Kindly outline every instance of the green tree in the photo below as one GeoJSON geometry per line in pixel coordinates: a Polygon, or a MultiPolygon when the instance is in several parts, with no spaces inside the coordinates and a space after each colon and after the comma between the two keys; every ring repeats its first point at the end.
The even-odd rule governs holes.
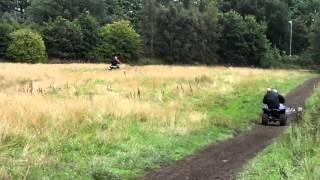
{"type": "Polygon", "coordinates": [[[97,46],[94,51],[94,53],[98,59],[103,61],[108,60],[116,53],[120,53],[122,60],[126,62],[134,61],[138,60],[141,48],[141,41],[140,37],[131,26],[129,21],[119,21],[112,24],[106,25],[102,27],[98,30],[98,42],[97,46]]]}
{"type": "Polygon", "coordinates": [[[54,20],[59,16],[60,16],[71,21],[79,16],[84,13],[89,13],[101,22],[105,17],[104,0],[58,0],[60,1],[54,0],[32,0],[30,5],[27,9],[27,14],[34,22],[41,23],[48,22],[54,20]]]}
{"type": "Polygon", "coordinates": [[[220,38],[219,43],[219,49],[220,63],[241,66],[261,66],[263,60],[268,49],[269,44],[267,39],[265,35],[265,27],[258,24],[253,16],[247,16],[243,18],[241,15],[234,11],[229,11],[231,12],[224,13],[220,19],[219,23],[222,29],[220,38]]]}
{"type": "Polygon", "coordinates": [[[288,5],[285,1],[281,0],[266,0],[262,1],[256,0],[225,0],[221,1],[219,5],[221,10],[224,12],[227,12],[231,10],[235,10],[243,16],[247,15],[251,15],[255,16],[258,22],[267,24],[267,29],[266,34],[271,43],[282,50],[289,50],[289,33],[288,29],[289,25],[288,20],[289,22],[288,15],[289,9],[288,5]]]}
{"type": "Polygon", "coordinates": [[[45,46],[42,38],[40,34],[33,32],[29,29],[21,29],[10,34],[10,40],[11,38],[7,51],[7,56],[11,59],[16,62],[38,63],[43,63],[46,61],[46,57],[45,46]]]}
{"type": "Polygon", "coordinates": [[[97,32],[99,28],[99,24],[94,17],[88,14],[83,14],[76,20],[76,24],[80,24],[78,25],[80,26],[83,38],[81,45],[81,52],[80,50],[79,55],[81,58],[85,58],[91,60],[94,58],[90,53],[92,52],[96,45],[98,40],[97,32]]]}
{"type": "Polygon", "coordinates": [[[0,17],[5,13],[7,12],[11,13],[15,11],[16,2],[11,0],[1,0],[0,3],[0,17]]]}
{"type": "Polygon", "coordinates": [[[318,16],[315,20],[315,24],[313,26],[312,32],[312,36],[311,45],[312,43],[311,50],[311,56],[313,60],[316,65],[320,65],[320,16],[318,16]]]}
{"type": "Polygon", "coordinates": [[[83,49],[82,47],[83,43],[83,34],[82,34],[80,25],[78,23],[72,22],[68,20],[61,17],[58,17],[55,21],[51,22],[44,27],[43,32],[46,46],[49,57],[52,57],[64,59],[76,59],[81,58],[81,54],[83,49]]]}
{"type": "MultiPolygon", "coordinates": [[[[170,63],[211,63],[211,64],[216,62],[216,48],[217,50],[216,42],[218,38],[217,31],[217,11],[214,6],[210,6],[207,11],[201,12],[197,6],[191,5],[187,8],[181,3],[170,3],[168,8],[161,8],[157,17],[155,46],[154,48],[155,54],[159,57],[163,58],[170,63]]],[[[144,29],[145,31],[149,32],[149,29],[144,29]]]]}
{"type": "Polygon", "coordinates": [[[290,2],[290,11],[289,16],[290,18],[293,22],[293,42],[292,46],[293,54],[301,54],[305,52],[310,47],[311,43],[310,35],[313,23],[317,12],[320,12],[320,1],[318,0],[308,0],[300,1],[297,0],[295,1],[290,2]]]}
{"type": "Polygon", "coordinates": [[[10,42],[9,34],[15,30],[17,28],[14,25],[9,22],[5,21],[0,21],[0,58],[5,58],[7,47],[8,49],[9,40],[10,42]]]}
{"type": "Polygon", "coordinates": [[[210,0],[205,1],[203,0],[203,7],[199,6],[199,11],[201,12],[200,19],[200,24],[197,28],[197,33],[199,34],[198,43],[196,47],[198,47],[199,57],[204,60],[203,61],[203,62],[211,64],[213,63],[217,63],[217,58],[218,42],[219,36],[220,38],[218,23],[218,10],[214,1],[210,2],[210,0]]]}
{"type": "Polygon", "coordinates": [[[320,1],[318,0],[294,0],[290,5],[290,19],[297,20],[295,19],[300,19],[301,22],[304,22],[307,27],[311,27],[311,26],[313,23],[315,16],[318,13],[316,12],[320,12],[320,1]]]}
{"type": "Polygon", "coordinates": [[[110,22],[122,20],[127,20],[131,22],[131,24],[133,24],[135,28],[139,28],[139,23],[142,18],[141,13],[143,9],[143,1],[145,0],[105,0],[106,8],[106,13],[108,18],[110,22]]]}
{"type": "Polygon", "coordinates": [[[292,36],[293,34],[292,40],[293,38],[292,49],[292,54],[298,55],[302,53],[309,48],[311,44],[310,39],[310,34],[311,30],[302,19],[298,18],[293,20],[293,31],[292,36]]]}
{"type": "Polygon", "coordinates": [[[219,62],[222,64],[227,64],[244,65],[248,62],[247,61],[246,57],[242,54],[246,52],[246,45],[245,40],[243,34],[246,29],[245,29],[243,20],[242,16],[234,11],[231,11],[224,14],[223,15],[219,20],[219,25],[220,25],[222,29],[221,33],[221,37],[219,40],[219,49],[218,51],[220,59],[219,62]]]}
{"type": "Polygon", "coordinates": [[[157,2],[155,1],[157,0],[144,0],[143,17],[143,18],[141,22],[141,29],[144,45],[144,51],[146,55],[150,56],[154,56],[155,39],[156,35],[157,27],[157,17],[159,12],[158,12],[160,7],[159,7],[157,2]]]}
{"type": "Polygon", "coordinates": [[[0,3],[0,17],[3,18],[4,16],[13,18],[22,22],[24,22],[26,18],[25,13],[26,8],[30,5],[30,0],[1,0],[0,3]]]}

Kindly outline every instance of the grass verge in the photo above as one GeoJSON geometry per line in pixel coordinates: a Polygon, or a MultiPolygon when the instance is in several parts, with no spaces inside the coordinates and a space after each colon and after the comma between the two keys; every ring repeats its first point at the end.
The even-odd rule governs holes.
{"type": "Polygon", "coordinates": [[[303,120],[299,122],[294,122],[284,135],[273,144],[261,153],[253,160],[249,164],[241,174],[240,172],[238,179],[245,180],[276,180],[281,179],[304,180],[313,180],[320,179],[320,126],[320,89],[318,89],[314,95],[307,101],[306,110],[303,116],[303,120]]]}

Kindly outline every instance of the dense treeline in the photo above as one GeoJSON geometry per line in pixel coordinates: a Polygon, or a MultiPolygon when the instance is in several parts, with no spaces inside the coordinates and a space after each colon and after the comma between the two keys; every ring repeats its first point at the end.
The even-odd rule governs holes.
{"type": "Polygon", "coordinates": [[[265,67],[278,66],[285,63],[300,65],[315,65],[319,64],[320,37],[319,20],[320,0],[267,0],[263,1],[255,0],[75,0],[71,1],[63,0],[1,0],[0,5],[0,58],[14,61],[35,62],[35,58],[41,57],[39,61],[44,62],[44,58],[57,58],[67,62],[77,59],[90,62],[102,62],[109,61],[113,53],[120,53],[124,62],[136,62],[141,57],[152,57],[163,59],[166,63],[209,64],[218,64],[244,66],[256,66],[265,67]],[[293,21],[292,52],[295,56],[289,57],[290,37],[290,25],[289,21],[293,21]],[[18,37],[24,37],[29,40],[22,40],[18,37]],[[14,47],[23,47],[14,51],[14,47]],[[19,32],[20,36],[13,36],[19,32]],[[29,42],[33,42],[32,47],[29,42]]]}

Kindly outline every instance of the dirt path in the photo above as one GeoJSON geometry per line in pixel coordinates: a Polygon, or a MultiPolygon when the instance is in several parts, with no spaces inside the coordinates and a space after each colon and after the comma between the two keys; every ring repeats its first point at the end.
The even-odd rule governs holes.
{"type": "MultiPolygon", "coordinates": [[[[205,149],[185,159],[178,161],[171,167],[164,167],[161,169],[151,172],[145,176],[144,180],[200,180],[223,179],[231,179],[237,171],[260,151],[273,142],[274,138],[278,137],[285,129],[285,127],[269,126],[265,126],[257,125],[251,130],[232,139],[219,143],[210,145],[205,149]]],[[[287,95],[287,105],[290,107],[303,107],[306,99],[311,95],[316,85],[320,82],[320,78],[316,78],[307,81],[287,95]]]]}

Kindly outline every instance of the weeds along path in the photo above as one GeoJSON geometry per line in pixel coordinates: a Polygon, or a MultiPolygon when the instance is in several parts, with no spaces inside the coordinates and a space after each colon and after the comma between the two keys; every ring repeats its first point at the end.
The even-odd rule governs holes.
{"type": "MultiPolygon", "coordinates": [[[[164,167],[161,169],[151,172],[145,176],[144,180],[196,180],[231,179],[241,168],[244,165],[259,152],[264,149],[267,145],[271,144],[273,140],[284,132],[285,127],[256,125],[253,129],[243,134],[238,135],[232,139],[222,142],[210,145],[205,149],[185,159],[178,161],[171,167],[164,167]]],[[[287,104],[291,107],[304,107],[305,100],[310,96],[317,85],[320,81],[320,78],[315,78],[306,81],[301,85],[287,95],[287,104]]]]}

